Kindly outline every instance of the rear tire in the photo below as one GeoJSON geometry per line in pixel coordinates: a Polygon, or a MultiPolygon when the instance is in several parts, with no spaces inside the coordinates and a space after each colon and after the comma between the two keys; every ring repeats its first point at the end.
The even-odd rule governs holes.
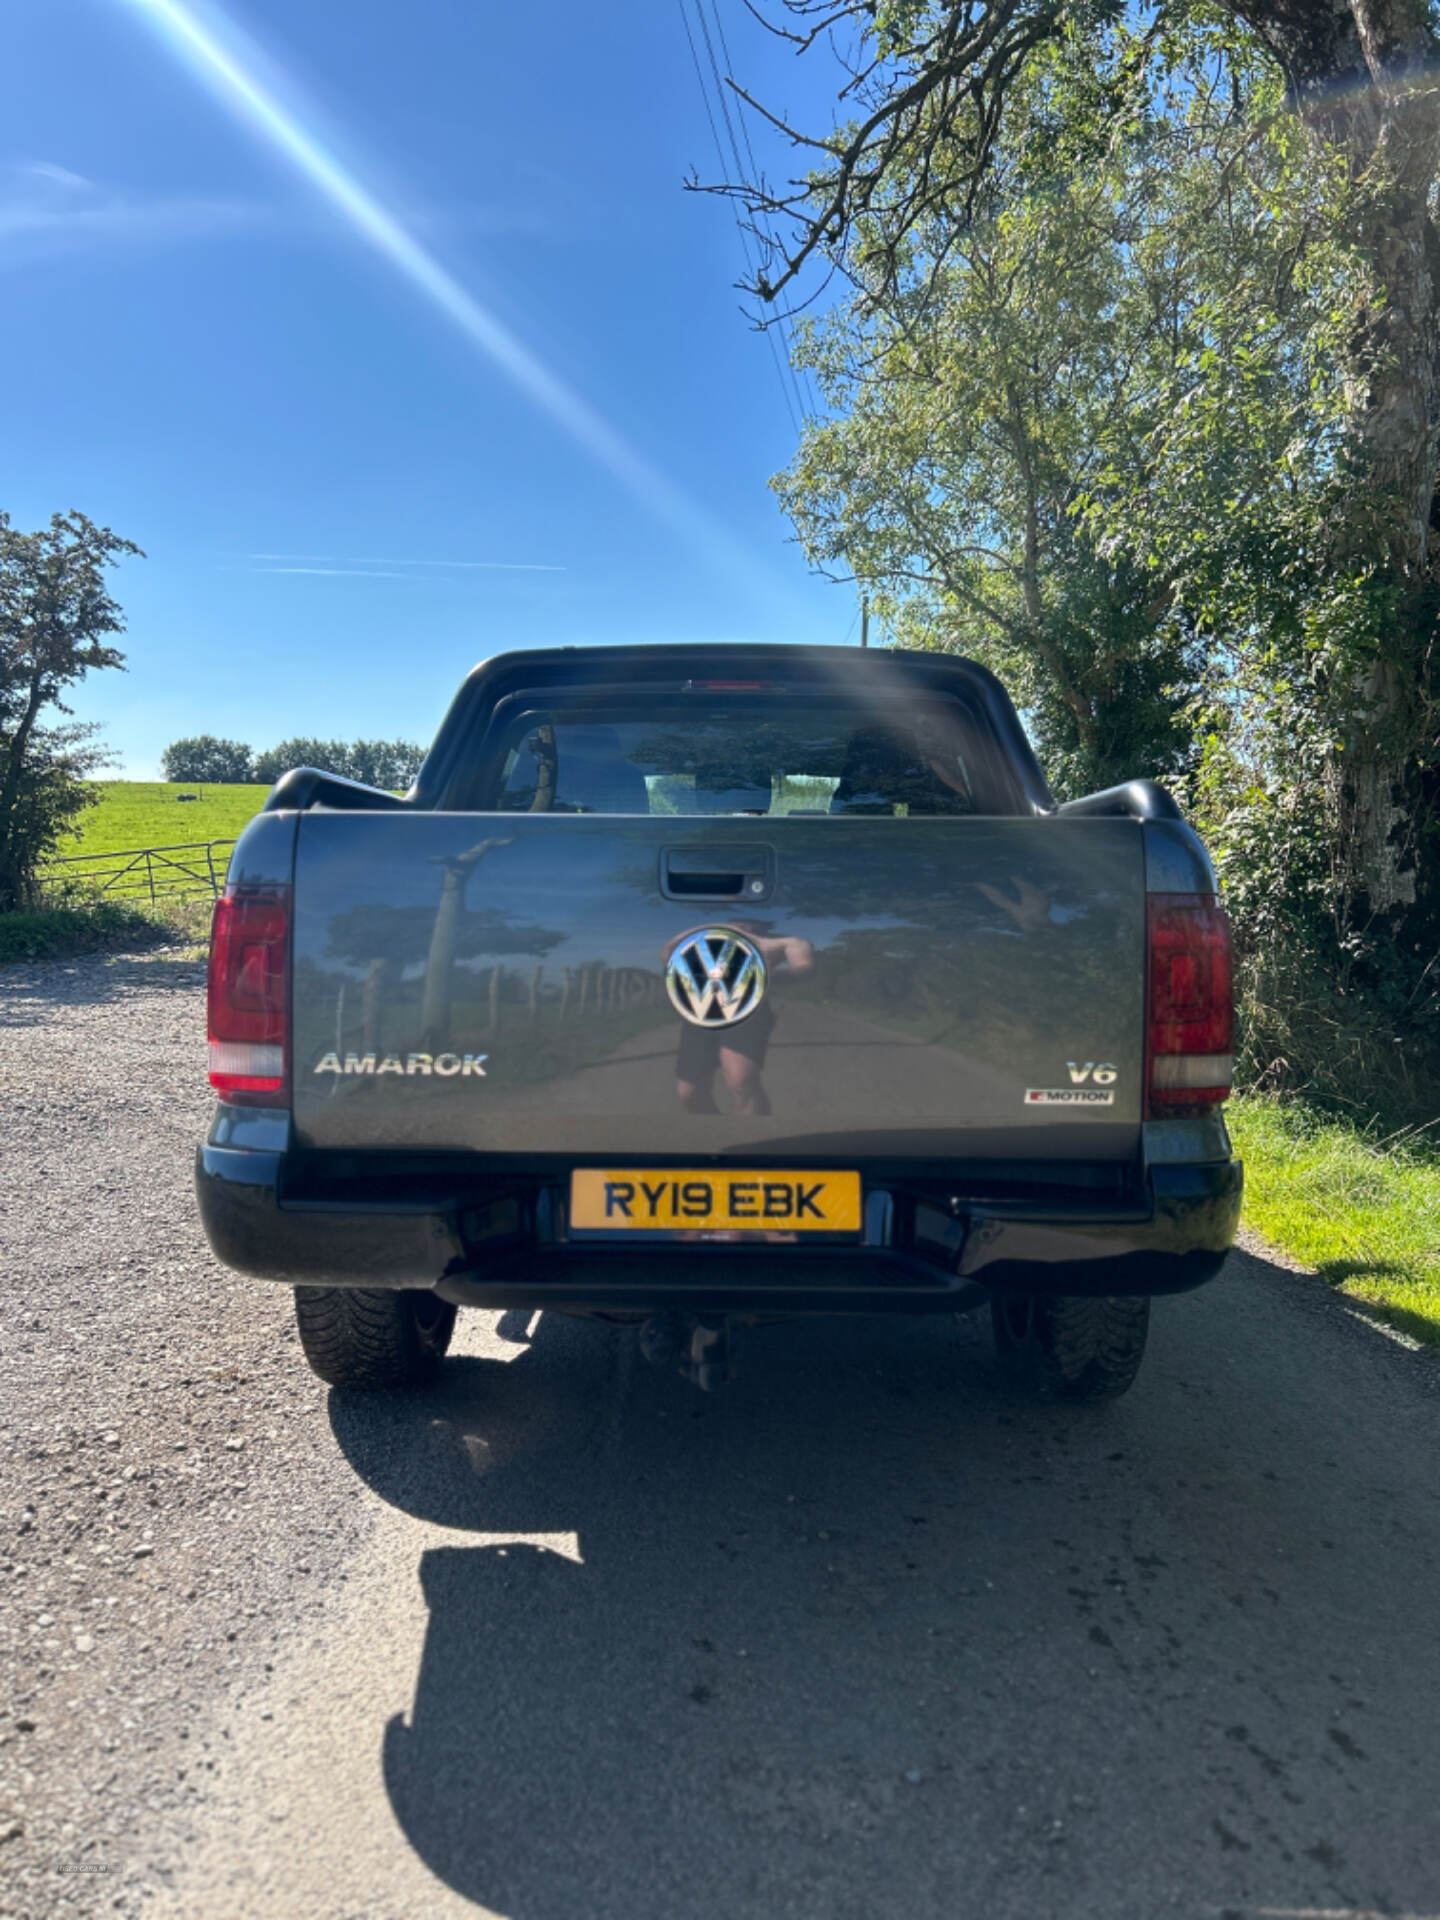
{"type": "Polygon", "coordinates": [[[1149,1322],[1149,1296],[1108,1297],[1031,1294],[1016,1291],[997,1293],[990,1303],[996,1348],[1005,1371],[1038,1398],[1071,1402],[1101,1402],[1119,1397],[1132,1385],[1144,1354],[1149,1322]]]}
{"type": "Polygon", "coordinates": [[[296,1318],[301,1345],[311,1370],[331,1386],[368,1389],[418,1385],[435,1377],[450,1342],[458,1309],[427,1291],[297,1287],[295,1291],[296,1318]]]}

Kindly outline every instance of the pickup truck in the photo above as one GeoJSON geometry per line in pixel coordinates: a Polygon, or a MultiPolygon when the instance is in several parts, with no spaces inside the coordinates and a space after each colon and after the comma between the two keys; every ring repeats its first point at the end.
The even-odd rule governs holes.
{"type": "Polygon", "coordinates": [[[210,1077],[218,1106],[196,1163],[200,1212],[212,1249],[234,1269],[293,1287],[303,1352],[322,1379],[339,1386],[404,1385],[435,1375],[462,1307],[553,1311],[637,1324],[644,1352],[708,1388],[729,1376],[735,1329],[795,1315],[989,1312],[1002,1364],[1039,1396],[1102,1400],[1128,1388],[1143,1355],[1151,1297],[1198,1287],[1220,1270],[1237,1225],[1242,1179],[1221,1114],[1232,1076],[1229,929],[1205,850],[1165,790],[1145,780],[1056,806],[1007,693],[979,664],[937,653],[776,645],[661,645],[511,652],[477,667],[459,691],[412,788],[402,799],[308,768],[286,774],[236,845],[215,915],[208,987],[210,1077]]]}

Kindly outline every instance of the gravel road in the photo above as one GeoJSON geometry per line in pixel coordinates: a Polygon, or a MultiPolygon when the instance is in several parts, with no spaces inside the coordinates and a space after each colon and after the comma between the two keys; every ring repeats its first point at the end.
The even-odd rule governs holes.
{"type": "Polygon", "coordinates": [[[1244,1254],[1207,1290],[1157,1307],[1151,1356],[1132,1395],[1103,1413],[1028,1409],[996,1379],[982,1325],[843,1321],[753,1334],[736,1385],[712,1400],[644,1367],[628,1333],[544,1317],[462,1315],[457,1355],[437,1392],[378,1401],[327,1393],[303,1368],[284,1294],[225,1272],[206,1256],[189,1197],[189,1153],[204,1124],[201,981],[193,962],[163,954],[0,971],[0,1248],[5,1288],[0,1416],[0,1918],[139,1913],[220,1920],[433,1920],[487,1912],[522,1920],[893,1920],[977,1914],[988,1920],[1440,1916],[1440,1366],[1373,1331],[1316,1283],[1244,1254]]]}

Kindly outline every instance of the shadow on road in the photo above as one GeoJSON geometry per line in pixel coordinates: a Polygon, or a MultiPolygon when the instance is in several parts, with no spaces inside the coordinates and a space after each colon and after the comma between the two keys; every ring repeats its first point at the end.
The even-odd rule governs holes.
{"type": "MultiPolygon", "coordinates": [[[[1333,1260],[1321,1263],[1315,1270],[1317,1279],[1337,1291],[1350,1279],[1410,1277],[1401,1263],[1383,1258],[1333,1260]]],[[[1356,1300],[1356,1305],[1424,1346],[1433,1348],[1435,1340],[1435,1322],[1433,1317],[1413,1311],[1391,1300],[1369,1304],[1361,1294],[1356,1300]]]]}
{"type": "Polygon", "coordinates": [[[376,1732],[394,1815],[420,1856],[449,1886],[515,1920],[690,1916],[1133,1915],[1440,1904],[1436,1664],[1427,1615],[1440,1573],[1440,1525],[1414,1445],[1434,1432],[1433,1404],[1388,1401],[1334,1333],[1255,1286],[1258,1262],[1237,1260],[1214,1288],[1160,1308],[1153,1360],[1131,1398],[1101,1413],[1019,1406],[999,1384],[979,1326],[842,1320],[756,1333],[735,1387],[712,1401],[642,1366],[627,1332],[542,1318],[531,1341],[514,1315],[497,1330],[514,1360],[459,1358],[438,1393],[385,1405],[332,1396],[332,1427],[356,1471],[389,1502],[458,1534],[419,1562],[429,1626],[411,1713],[376,1732]]]}
{"type": "Polygon", "coordinates": [[[129,954],[86,954],[63,959],[21,960],[0,965],[0,1024],[18,1026],[43,1023],[65,1006],[84,1007],[113,1004],[153,990],[188,992],[204,991],[205,959],[158,951],[129,954]]]}

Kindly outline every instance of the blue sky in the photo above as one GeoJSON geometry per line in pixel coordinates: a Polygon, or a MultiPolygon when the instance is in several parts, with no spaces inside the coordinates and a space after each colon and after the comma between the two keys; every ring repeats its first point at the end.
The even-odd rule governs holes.
{"type": "MultiPolygon", "coordinates": [[[[9,0],[0,99],[0,342],[10,374],[0,464],[0,502],[23,528],[73,506],[140,543],[149,557],[120,570],[129,673],[95,677],[76,697],[132,778],[158,777],[158,752],[172,737],[206,730],[266,746],[291,733],[428,738],[458,680],[475,661],[506,647],[672,639],[854,640],[854,591],[811,577],[765,482],[792,454],[796,433],[769,347],[739,311],[740,239],[724,204],[681,191],[690,167],[713,179],[718,167],[677,0],[559,0],[542,10],[467,0],[248,0],[9,0]]],[[[828,113],[835,72],[821,60],[799,63],[751,23],[741,0],[715,0],[737,66],[763,97],[813,122],[828,113]]]]}

